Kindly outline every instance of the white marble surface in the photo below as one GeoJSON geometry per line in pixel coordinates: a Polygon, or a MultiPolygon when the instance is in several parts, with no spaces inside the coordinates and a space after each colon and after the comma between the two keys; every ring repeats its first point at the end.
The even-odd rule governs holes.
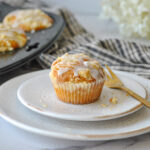
{"type": "MultiPolygon", "coordinates": [[[[127,139],[117,140],[112,141],[90,142],[85,142],[65,140],[50,138],[41,136],[24,131],[13,126],[5,121],[1,118],[0,119],[0,150],[111,150],[149,150],[150,148],[150,133],[136,137],[131,138],[127,139]]],[[[114,34],[118,36],[119,35],[117,29],[116,25],[109,21],[103,21],[99,20],[99,14],[100,10],[99,6],[100,4],[100,0],[48,0],[44,0],[51,4],[56,5],[63,5],[68,8],[72,10],[78,19],[81,23],[83,25],[90,31],[96,35],[96,37],[101,38],[108,35],[114,34]]]]}
{"type": "Polygon", "coordinates": [[[63,140],[59,139],[49,138],[30,133],[17,128],[11,125],[4,121],[5,120],[0,119],[0,150],[111,150],[149,150],[150,144],[150,134],[147,134],[132,138],[126,139],[109,141],[93,142],[86,142],[63,140]]]}

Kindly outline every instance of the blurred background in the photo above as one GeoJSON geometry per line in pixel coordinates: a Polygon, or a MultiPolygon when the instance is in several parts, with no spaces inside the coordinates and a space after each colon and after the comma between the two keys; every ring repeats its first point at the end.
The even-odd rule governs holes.
{"type": "Polygon", "coordinates": [[[103,38],[107,36],[111,36],[112,34],[118,36],[118,32],[119,34],[116,24],[112,22],[114,21],[109,20],[105,20],[101,18],[101,4],[102,0],[43,0],[46,2],[52,5],[57,6],[63,6],[67,8],[72,11],[78,20],[88,31],[92,32],[95,36],[99,38],[103,38]]]}
{"type": "Polygon", "coordinates": [[[149,44],[149,40],[150,36],[150,28],[149,30],[150,22],[150,5],[149,0],[94,0],[40,0],[0,0],[16,6],[19,5],[23,5],[26,3],[33,3],[38,6],[45,6],[50,7],[53,9],[56,7],[65,7],[72,11],[75,16],[78,20],[86,29],[92,33],[98,38],[115,37],[126,39],[133,40],[144,43],[145,44],[149,44]],[[45,1],[48,4],[44,4],[45,1]]]}
{"type": "Polygon", "coordinates": [[[109,20],[100,19],[102,18],[100,17],[101,11],[101,1],[103,0],[41,0],[43,1],[35,0],[2,0],[0,1],[4,1],[10,4],[12,4],[16,6],[22,4],[23,4],[26,2],[31,3],[35,3],[35,4],[40,6],[42,2],[42,1],[47,3],[48,5],[49,3],[49,7],[65,7],[72,11],[73,13],[81,24],[89,31],[93,33],[96,37],[101,38],[102,38],[108,35],[111,36],[112,34],[118,36],[118,30],[116,24],[109,20]]]}

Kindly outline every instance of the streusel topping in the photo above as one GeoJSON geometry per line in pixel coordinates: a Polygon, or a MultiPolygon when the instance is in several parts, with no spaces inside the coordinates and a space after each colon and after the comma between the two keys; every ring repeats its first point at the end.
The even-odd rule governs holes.
{"type": "Polygon", "coordinates": [[[87,81],[90,82],[98,80],[104,80],[105,76],[103,69],[100,65],[99,62],[93,59],[86,55],[81,53],[77,54],[67,54],[66,52],[66,54],[62,56],[57,58],[57,60],[53,62],[52,67],[52,72],[53,76],[57,78],[59,81],[63,80],[61,81],[79,82],[87,81]]]}

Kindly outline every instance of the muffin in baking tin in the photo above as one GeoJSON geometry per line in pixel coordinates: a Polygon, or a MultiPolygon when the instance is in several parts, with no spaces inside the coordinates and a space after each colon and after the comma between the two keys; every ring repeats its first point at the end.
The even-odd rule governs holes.
{"type": "Polygon", "coordinates": [[[60,100],[67,103],[78,104],[84,104],[91,103],[97,100],[99,97],[103,88],[104,83],[105,79],[105,74],[103,69],[97,61],[84,54],[80,53],[78,54],[66,54],[62,56],[57,58],[53,63],[51,67],[50,77],[54,87],[56,94],[60,100]]]}
{"type": "Polygon", "coordinates": [[[53,19],[46,14],[42,11],[39,9],[23,9],[21,10],[17,10],[13,11],[6,15],[3,21],[4,24],[9,25],[16,28],[20,28],[24,30],[25,31],[29,32],[33,32],[38,30],[45,29],[52,26],[53,22],[53,19]]]}
{"type": "Polygon", "coordinates": [[[0,52],[5,52],[14,50],[14,49],[23,47],[26,43],[27,41],[27,37],[23,30],[16,28],[12,28],[12,27],[1,24],[0,25],[0,52]]]}

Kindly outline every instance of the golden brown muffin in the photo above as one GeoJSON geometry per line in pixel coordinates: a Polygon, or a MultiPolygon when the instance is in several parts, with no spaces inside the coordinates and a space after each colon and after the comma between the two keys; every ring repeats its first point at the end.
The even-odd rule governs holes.
{"type": "Polygon", "coordinates": [[[25,31],[35,31],[47,28],[52,26],[53,22],[53,19],[46,14],[42,11],[38,9],[25,9],[23,10],[17,10],[10,13],[6,16],[5,17],[3,21],[4,24],[9,25],[13,27],[18,28],[18,27],[24,30],[25,31]]]}
{"type": "Polygon", "coordinates": [[[2,24],[0,24],[0,52],[12,51],[13,50],[17,48],[21,48],[22,47],[26,44],[27,40],[27,36],[25,35],[24,31],[20,30],[22,29],[13,28],[9,26],[6,26],[2,24]]]}
{"type": "Polygon", "coordinates": [[[104,70],[103,69],[97,61],[84,54],[78,53],[80,54],[66,54],[61,57],[58,57],[53,63],[51,68],[50,77],[57,95],[60,100],[68,103],[77,104],[82,104],[91,103],[97,100],[99,97],[101,93],[104,84],[105,78],[104,70]]]}

